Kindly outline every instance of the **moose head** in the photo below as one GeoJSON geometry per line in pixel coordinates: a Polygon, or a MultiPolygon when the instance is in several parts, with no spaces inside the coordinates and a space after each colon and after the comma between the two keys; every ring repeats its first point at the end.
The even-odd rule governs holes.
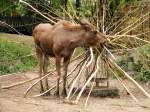
{"type": "Polygon", "coordinates": [[[81,19],[80,18],[79,23],[84,30],[85,30],[85,33],[84,37],[86,40],[87,44],[89,44],[91,46],[95,46],[100,44],[104,44],[107,40],[107,39],[101,32],[97,31],[95,27],[85,19],[81,19]]]}

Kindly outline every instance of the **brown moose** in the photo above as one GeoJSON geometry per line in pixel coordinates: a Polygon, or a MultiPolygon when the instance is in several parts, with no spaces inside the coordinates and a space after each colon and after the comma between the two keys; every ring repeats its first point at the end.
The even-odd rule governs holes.
{"type": "MultiPolygon", "coordinates": [[[[66,86],[66,78],[68,65],[70,61],[71,56],[75,48],[81,46],[85,45],[94,46],[99,44],[103,44],[106,40],[106,39],[102,33],[96,31],[96,30],[93,25],[92,25],[88,22],[86,20],[82,19],[80,22],[80,24],[74,24],[64,20],[60,21],[54,25],[53,26],[49,24],[39,24],[38,27],[37,25],[33,31],[33,35],[36,47],[36,53],[39,60],[40,69],[39,70],[39,76],[41,77],[43,71],[44,75],[47,73],[48,59],[50,57],[55,57],[56,59],[56,69],[58,77],[57,82],[57,87],[56,94],[59,95],[63,95],[63,96],[67,95],[66,86]],[[61,93],[59,91],[59,85],[60,77],[64,78],[63,79],[63,89],[61,93]],[[61,70],[60,72],[61,66],[61,59],[63,59],[63,74],[61,74],[61,70]]],[[[41,92],[45,91],[43,86],[42,81],[40,82],[41,92]]],[[[49,87],[48,83],[48,79],[45,80],[46,88],[47,90],[49,87]]]]}

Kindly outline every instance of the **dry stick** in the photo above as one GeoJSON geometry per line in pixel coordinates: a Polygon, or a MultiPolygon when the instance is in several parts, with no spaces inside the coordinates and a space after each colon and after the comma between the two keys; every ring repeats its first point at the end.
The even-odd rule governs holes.
{"type": "MultiPolygon", "coordinates": [[[[107,33],[105,32],[105,15],[107,15],[105,14],[106,13],[106,7],[105,7],[105,3],[103,3],[103,6],[102,7],[103,7],[102,32],[105,34],[107,33]]],[[[103,1],[104,2],[104,1],[103,1]]]]}
{"type": "Polygon", "coordinates": [[[114,60],[116,60],[115,56],[104,46],[104,48],[111,56],[114,60]]]}
{"type": "Polygon", "coordinates": [[[113,61],[112,60],[111,58],[108,58],[111,64],[113,65],[126,76],[126,78],[130,80],[134,85],[138,87],[138,89],[142,91],[146,97],[147,96],[149,98],[150,98],[150,94],[145,91],[142,87],[143,86],[141,86],[129,75],[124,71],[113,61]]]}
{"type": "Polygon", "coordinates": [[[138,105],[141,107],[146,108],[150,108],[149,106],[141,105],[139,101],[131,92],[123,82],[123,81],[112,69],[110,64],[108,62],[109,66],[108,64],[110,71],[111,69],[111,71],[115,76],[118,80],[123,86],[126,90],[131,96],[132,99],[136,102],[137,102],[137,106],[138,105]]]}
{"type": "Polygon", "coordinates": [[[68,15],[71,20],[75,23],[74,19],[73,18],[69,13],[70,12],[68,12],[62,7],[59,8],[63,9],[64,12],[68,15]]]}
{"type": "Polygon", "coordinates": [[[93,50],[91,46],[90,48],[90,52],[91,56],[90,60],[86,66],[89,67],[90,64],[92,63],[94,55],[93,54],[93,50]]]}
{"type": "MultiPolygon", "coordinates": [[[[71,100],[73,98],[79,88],[78,86],[76,89],[77,90],[75,90],[70,98],[71,100]]],[[[76,75],[72,81],[71,81],[69,85],[71,85],[78,75],[77,73],[76,75]]],[[[71,102],[64,101],[66,104],[66,102],[69,103],[71,102]]],[[[79,69],[79,71],[80,71],[80,70],[79,69]]]]}
{"type": "Polygon", "coordinates": [[[7,89],[17,86],[25,84],[37,79],[41,78],[39,77],[38,77],[24,81],[12,84],[13,85],[6,86],[2,86],[2,89],[7,89]]]}
{"type": "MultiPolygon", "coordinates": [[[[125,34],[129,33],[130,31],[136,28],[150,18],[148,17],[141,22],[139,23],[132,28],[130,27],[128,28],[129,30],[126,31],[125,33],[123,33],[124,36],[125,34]],[[129,28],[130,28],[130,29],[129,28]]],[[[123,36],[120,36],[118,38],[115,38],[110,42],[117,40],[123,36]]],[[[114,37],[118,36],[119,33],[116,33],[114,37]]],[[[111,36],[110,37],[111,37],[111,36]]]]}
{"type": "Polygon", "coordinates": [[[150,31],[145,31],[147,32],[143,32],[135,35],[138,36],[143,35],[149,33],[150,31]]]}
{"type": "MultiPolygon", "coordinates": [[[[26,96],[31,89],[40,81],[47,77],[47,76],[51,74],[52,73],[50,73],[46,74],[46,75],[42,77],[32,85],[28,88],[24,94],[26,94],[23,96],[26,96]]],[[[71,62],[72,62],[78,59],[82,56],[83,56],[84,53],[74,58],[71,62]]],[[[55,68],[53,71],[49,71],[52,72],[56,71],[56,70],[55,68]]],[[[86,53],[86,52],[85,51],[85,53],[86,53]]]]}
{"type": "Polygon", "coordinates": [[[122,34],[127,34],[128,33],[132,30],[136,28],[143,23],[149,19],[149,17],[148,17],[141,22],[136,25],[132,28],[131,28],[127,31],[124,33],[122,34]]]}
{"type": "Polygon", "coordinates": [[[133,13],[138,10],[139,8],[137,8],[133,10],[126,14],[124,17],[117,21],[117,22],[114,23],[112,26],[110,26],[106,31],[110,30],[111,28],[113,28],[116,24],[117,26],[113,29],[114,32],[126,20],[126,17],[128,17],[130,13],[130,14],[133,13]],[[120,23],[119,23],[120,22],[120,23]],[[119,24],[118,23],[119,23],[119,24]],[[118,24],[118,25],[117,24],[118,24]]]}
{"type": "Polygon", "coordinates": [[[17,73],[12,73],[0,76],[0,78],[7,77],[15,75],[21,75],[18,73],[22,73],[20,72],[15,72],[17,73]]]}
{"type": "MultiPolygon", "coordinates": [[[[49,75],[51,74],[54,75],[54,73],[49,73],[45,75],[38,80],[25,91],[27,92],[24,92],[24,97],[26,97],[28,93],[37,83],[45,78],[49,75]]],[[[51,72],[52,72],[52,71],[51,70],[51,72]]]]}
{"type": "MultiPolygon", "coordinates": [[[[51,88],[40,94],[32,96],[34,97],[38,97],[43,95],[52,90],[56,88],[57,84],[55,84],[55,85],[51,87],[51,88]]],[[[85,59],[84,59],[79,63],[78,63],[76,67],[67,75],[67,78],[74,72],[85,59]]],[[[59,83],[60,85],[62,83],[62,79],[59,83]]],[[[74,79],[71,81],[72,82],[74,79]]]]}
{"type": "Polygon", "coordinates": [[[88,95],[85,103],[84,106],[86,108],[89,97],[92,91],[94,86],[95,79],[94,77],[94,81],[92,83],[91,88],[88,95]]]}
{"type": "MultiPolygon", "coordinates": [[[[52,16],[48,13],[45,13],[46,15],[54,20],[58,20],[57,21],[62,19],[58,19],[52,16]]],[[[45,9],[51,13],[55,14],[56,15],[55,13],[51,11],[47,8],[45,9]]],[[[43,5],[42,3],[42,5],[40,4],[38,5],[44,8],[45,8],[43,5]]],[[[57,16],[58,18],[58,15],[57,16]]]]}
{"type": "Polygon", "coordinates": [[[80,76],[82,72],[86,66],[88,61],[88,58],[86,62],[84,62],[84,64],[81,69],[78,75],[72,84],[69,92],[66,98],[66,100],[68,100],[72,92],[73,88],[75,85],[75,84],[80,76]]]}
{"type": "Polygon", "coordinates": [[[87,55],[87,51],[85,52],[84,52],[81,54],[72,59],[71,62],[72,62],[80,58],[84,55],[87,55]]]}
{"type": "Polygon", "coordinates": [[[99,68],[99,64],[100,56],[98,56],[97,60],[97,64],[96,62],[97,66],[95,72],[92,74],[91,75],[85,84],[82,88],[77,97],[75,101],[72,102],[76,104],[77,104],[84,90],[87,85],[96,74],[97,73],[99,68]]]}
{"type": "Polygon", "coordinates": [[[115,34],[116,35],[117,35],[126,30],[130,28],[138,22],[143,18],[146,16],[150,16],[149,15],[150,12],[147,13],[135,21],[134,23],[120,31],[115,34]]]}
{"type": "Polygon", "coordinates": [[[57,23],[55,22],[46,16],[44,15],[39,11],[28,3],[22,0],[19,0],[19,2],[25,4],[31,8],[42,16],[48,20],[53,23],[57,23]]]}
{"type": "Polygon", "coordinates": [[[134,38],[138,40],[141,40],[142,41],[150,44],[150,41],[149,41],[139,38],[135,35],[118,35],[114,36],[111,37],[117,37],[115,36],[119,37],[114,39],[110,42],[116,41],[115,40],[120,38],[123,37],[129,37],[134,38]]]}
{"type": "MultiPolygon", "coordinates": [[[[2,86],[2,89],[8,89],[13,87],[22,85],[30,82],[37,79],[40,79],[40,77],[36,77],[36,78],[31,79],[24,81],[23,81],[16,83],[13,84],[8,86],[2,86]]],[[[82,54],[77,57],[73,59],[73,61],[77,59],[81,56],[83,56],[84,53],[82,54]]],[[[0,76],[0,78],[3,77],[14,75],[15,74],[10,74],[8,75],[0,76]]],[[[46,94],[48,92],[47,90],[46,94]]],[[[51,90],[50,88],[49,91],[51,90]]],[[[54,71],[55,71],[55,70],[54,69],[54,71]]],[[[34,85],[33,84],[33,86],[34,86],[34,85]]],[[[30,89],[31,89],[31,88],[30,87],[30,89]]]]}
{"type": "Polygon", "coordinates": [[[139,102],[137,99],[131,92],[123,82],[123,80],[113,71],[110,63],[105,61],[107,64],[109,68],[114,75],[117,79],[122,85],[131,96],[133,99],[134,100],[137,102],[139,102]]]}
{"type": "MultiPolygon", "coordinates": [[[[76,78],[80,72],[81,71],[81,67],[82,67],[84,63],[82,63],[82,65],[80,67],[78,72],[74,78],[75,80],[76,78]]],[[[69,99],[73,98],[73,97],[77,91],[78,90],[78,86],[72,95],[73,96],[69,99]]],[[[74,80],[72,80],[69,85],[69,87],[70,87],[74,80]]]]}
{"type": "Polygon", "coordinates": [[[6,25],[14,30],[16,33],[20,34],[22,34],[18,31],[13,27],[5,22],[1,21],[0,22],[0,23],[6,25]]]}

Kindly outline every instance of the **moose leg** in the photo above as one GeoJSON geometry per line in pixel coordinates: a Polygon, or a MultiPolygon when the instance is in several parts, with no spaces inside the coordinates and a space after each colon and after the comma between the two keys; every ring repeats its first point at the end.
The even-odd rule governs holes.
{"type": "Polygon", "coordinates": [[[57,80],[57,86],[56,95],[59,96],[59,84],[61,73],[60,71],[61,67],[61,63],[60,65],[61,61],[61,58],[60,57],[56,57],[56,69],[58,77],[57,80]]]}
{"type": "MultiPolygon", "coordinates": [[[[44,56],[44,59],[43,70],[45,76],[47,74],[48,62],[48,57],[46,56],[44,56]]],[[[48,78],[46,76],[45,80],[45,84],[46,88],[47,91],[49,89],[48,78]]],[[[48,93],[45,94],[48,96],[50,95],[50,90],[48,93]]]]}
{"type": "MultiPolygon", "coordinates": [[[[36,54],[38,59],[39,65],[39,77],[42,77],[42,73],[43,65],[43,55],[41,49],[37,47],[36,50],[36,54]]],[[[44,91],[44,89],[43,84],[41,79],[40,84],[40,93],[43,93],[44,91]]]]}
{"type": "Polygon", "coordinates": [[[63,70],[63,89],[62,94],[63,96],[67,96],[66,84],[67,82],[66,77],[67,79],[67,74],[68,66],[70,61],[70,57],[65,57],[64,60],[63,65],[64,63],[63,67],[64,65],[63,70]]]}

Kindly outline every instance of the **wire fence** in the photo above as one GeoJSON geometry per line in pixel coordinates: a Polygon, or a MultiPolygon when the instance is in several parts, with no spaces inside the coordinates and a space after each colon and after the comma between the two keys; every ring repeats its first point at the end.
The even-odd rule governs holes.
{"type": "Polygon", "coordinates": [[[11,28],[6,25],[7,24],[11,26],[12,27],[15,29],[19,32],[23,34],[30,35],[32,35],[32,30],[35,26],[36,25],[40,23],[40,21],[38,21],[34,18],[36,17],[22,16],[10,16],[0,15],[0,21],[2,21],[0,24],[0,32],[11,33],[16,33],[16,31],[15,31],[11,28]],[[6,23],[6,24],[2,24],[2,22],[5,23],[6,23]]]}

